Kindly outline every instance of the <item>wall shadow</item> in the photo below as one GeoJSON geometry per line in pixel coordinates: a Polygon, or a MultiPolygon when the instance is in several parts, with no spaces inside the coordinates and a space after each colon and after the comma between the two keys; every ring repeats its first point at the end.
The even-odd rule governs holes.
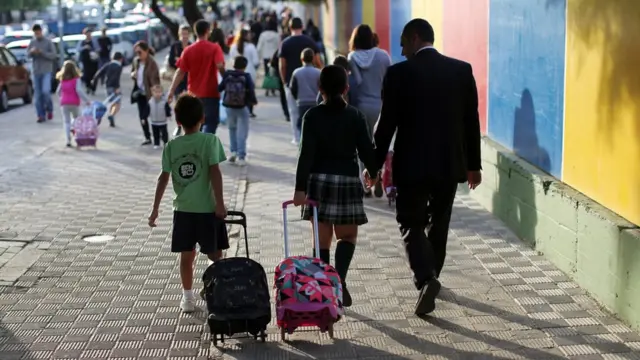
{"type": "MultiPolygon", "coordinates": [[[[537,215],[534,183],[532,178],[513,171],[513,160],[501,152],[497,152],[497,187],[493,195],[493,212],[529,246],[536,247],[536,228],[538,221],[537,215]]],[[[548,152],[540,146],[537,135],[534,100],[530,91],[526,88],[522,94],[520,106],[514,110],[514,152],[519,156],[531,162],[547,172],[551,169],[551,162],[548,152]]]]}

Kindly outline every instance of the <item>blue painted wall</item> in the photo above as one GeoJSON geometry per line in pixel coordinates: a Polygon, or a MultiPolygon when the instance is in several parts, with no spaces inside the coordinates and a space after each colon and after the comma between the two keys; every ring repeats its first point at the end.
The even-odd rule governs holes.
{"type": "Polygon", "coordinates": [[[401,54],[400,40],[403,28],[406,23],[411,20],[412,2],[411,0],[390,0],[390,54],[394,63],[405,60],[405,59],[401,54]]]}
{"type": "Polygon", "coordinates": [[[352,10],[352,23],[354,27],[362,23],[363,22],[362,17],[362,2],[368,0],[352,0],[352,6],[351,4],[352,10]]]}
{"type": "Polygon", "coordinates": [[[560,177],[562,168],[564,95],[566,0],[554,0],[554,6],[549,6],[549,0],[527,0],[523,1],[503,0],[490,0],[489,15],[489,116],[488,133],[490,137],[515,151],[520,156],[556,177],[560,177]]]}

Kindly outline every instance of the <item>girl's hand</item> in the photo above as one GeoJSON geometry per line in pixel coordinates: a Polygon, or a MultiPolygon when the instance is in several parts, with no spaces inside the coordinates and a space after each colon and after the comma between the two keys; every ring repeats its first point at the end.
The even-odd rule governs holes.
{"type": "Polygon", "coordinates": [[[293,204],[296,206],[300,206],[305,204],[306,203],[306,199],[307,197],[305,192],[301,191],[295,191],[294,193],[293,200],[293,204]]]}

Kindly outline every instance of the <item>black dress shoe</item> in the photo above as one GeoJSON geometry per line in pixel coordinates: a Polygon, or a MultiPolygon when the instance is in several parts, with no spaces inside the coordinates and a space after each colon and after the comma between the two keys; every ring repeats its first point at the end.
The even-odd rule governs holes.
{"type": "Polygon", "coordinates": [[[419,296],[415,309],[414,313],[419,316],[431,313],[435,310],[435,300],[441,288],[441,285],[437,278],[433,278],[426,283],[421,290],[419,296]]]}

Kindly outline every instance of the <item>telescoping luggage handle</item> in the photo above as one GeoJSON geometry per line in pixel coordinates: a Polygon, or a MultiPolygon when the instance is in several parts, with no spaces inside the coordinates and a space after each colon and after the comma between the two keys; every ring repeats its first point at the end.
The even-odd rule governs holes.
{"type": "Polygon", "coordinates": [[[247,218],[245,213],[238,211],[227,211],[227,218],[224,220],[225,224],[238,225],[242,226],[244,233],[245,243],[246,257],[249,258],[249,247],[248,243],[247,224],[247,218]],[[232,219],[229,217],[235,217],[232,219]]]}
{"type": "MultiPolygon", "coordinates": [[[[318,226],[318,206],[317,202],[310,200],[306,200],[306,205],[311,205],[313,212],[314,238],[315,252],[317,252],[313,255],[317,258],[320,258],[320,253],[318,226]]],[[[287,213],[287,207],[293,204],[293,200],[289,200],[282,203],[283,215],[283,226],[284,244],[285,258],[290,256],[288,236],[287,213]]]]}

